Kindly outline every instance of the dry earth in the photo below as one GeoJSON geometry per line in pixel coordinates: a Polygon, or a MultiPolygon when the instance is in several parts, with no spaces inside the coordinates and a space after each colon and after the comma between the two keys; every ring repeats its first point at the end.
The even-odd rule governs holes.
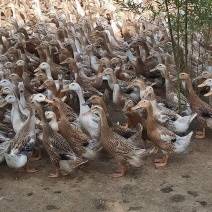
{"type": "Polygon", "coordinates": [[[162,155],[158,154],[148,158],[145,164],[142,168],[134,168],[130,167],[125,177],[119,178],[112,178],[113,169],[117,168],[117,164],[106,152],[102,152],[97,160],[91,161],[82,168],[71,175],[62,177],[59,179],[48,178],[49,173],[55,170],[43,149],[43,159],[31,163],[32,167],[40,170],[36,173],[31,174],[23,173],[18,173],[14,170],[7,167],[6,163],[0,164],[0,211],[16,212],[23,211],[31,211],[35,212],[44,211],[99,212],[97,211],[114,212],[125,212],[129,211],[150,212],[212,212],[212,186],[211,182],[212,176],[212,142],[211,135],[208,131],[207,139],[199,140],[193,139],[189,148],[185,154],[171,156],[168,167],[156,169],[153,164],[153,159],[162,155]]]}

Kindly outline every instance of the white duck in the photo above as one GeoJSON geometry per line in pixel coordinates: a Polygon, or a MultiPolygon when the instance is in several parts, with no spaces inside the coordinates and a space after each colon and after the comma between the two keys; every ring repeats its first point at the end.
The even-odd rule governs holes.
{"type": "Polygon", "coordinates": [[[82,89],[78,83],[73,83],[69,84],[69,89],[65,89],[62,91],[72,90],[76,92],[78,96],[80,105],[80,109],[79,120],[83,127],[89,134],[92,137],[90,138],[94,138],[98,137],[99,133],[99,130],[98,123],[97,123],[99,119],[95,116],[91,114],[87,116],[82,116],[83,114],[89,110],[90,110],[90,108],[89,106],[84,104],[85,103],[85,99],[84,98],[82,89]]]}
{"type": "Polygon", "coordinates": [[[24,123],[24,121],[22,117],[21,110],[20,112],[19,106],[17,100],[17,98],[13,95],[7,95],[5,99],[5,104],[7,103],[12,104],[12,108],[10,116],[14,132],[17,133],[22,127],[24,123]]]}

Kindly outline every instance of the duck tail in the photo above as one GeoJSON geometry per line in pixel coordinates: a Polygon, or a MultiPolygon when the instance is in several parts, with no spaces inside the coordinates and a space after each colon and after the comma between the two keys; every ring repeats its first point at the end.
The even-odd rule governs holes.
{"type": "Polygon", "coordinates": [[[190,122],[191,123],[197,115],[197,113],[195,113],[191,115],[190,122]]]}

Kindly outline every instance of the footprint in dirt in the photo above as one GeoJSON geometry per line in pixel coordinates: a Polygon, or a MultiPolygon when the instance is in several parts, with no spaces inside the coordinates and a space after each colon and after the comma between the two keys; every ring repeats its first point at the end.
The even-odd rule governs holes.
{"type": "Polygon", "coordinates": [[[128,184],[124,185],[122,188],[121,186],[121,190],[120,188],[122,194],[133,194],[135,189],[135,186],[128,184]]]}
{"type": "Polygon", "coordinates": [[[47,205],[46,208],[46,210],[59,210],[59,208],[57,206],[53,205],[47,205]]]}
{"type": "Polygon", "coordinates": [[[140,206],[130,206],[128,210],[129,211],[142,211],[140,210],[144,207],[140,206]]]}
{"type": "Polygon", "coordinates": [[[107,210],[106,201],[107,200],[101,199],[93,199],[94,205],[96,209],[96,210],[100,211],[104,211],[107,210]]]}
{"type": "Polygon", "coordinates": [[[170,201],[174,203],[180,203],[185,201],[185,196],[180,194],[175,194],[170,197],[170,201]]]}
{"type": "Polygon", "coordinates": [[[197,197],[198,195],[199,194],[195,191],[187,191],[187,193],[194,197],[197,197]]]}
{"type": "Polygon", "coordinates": [[[169,193],[173,191],[172,186],[167,186],[165,187],[160,189],[161,192],[164,193],[169,193]]]}

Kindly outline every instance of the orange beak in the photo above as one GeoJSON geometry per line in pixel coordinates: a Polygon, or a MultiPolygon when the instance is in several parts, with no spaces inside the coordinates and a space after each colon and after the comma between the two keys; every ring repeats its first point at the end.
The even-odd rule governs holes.
{"type": "Polygon", "coordinates": [[[53,101],[46,98],[45,100],[44,98],[44,102],[48,103],[53,104],[53,101]]]}
{"type": "Polygon", "coordinates": [[[41,69],[42,68],[38,67],[33,71],[36,72],[41,71],[41,69]]]}
{"type": "Polygon", "coordinates": [[[61,62],[59,63],[61,64],[67,64],[69,63],[65,60],[61,62]]]}
{"type": "Polygon", "coordinates": [[[86,112],[81,116],[86,116],[92,114],[92,111],[90,110],[86,112]]]}
{"type": "Polygon", "coordinates": [[[60,91],[61,92],[66,92],[71,90],[69,88],[65,88],[60,91]]]}
{"type": "Polygon", "coordinates": [[[203,82],[202,84],[198,85],[198,87],[203,87],[208,86],[203,82]]]}
{"type": "Polygon", "coordinates": [[[138,106],[140,105],[137,105],[131,108],[132,110],[136,110],[142,107],[138,106]]]}
{"type": "Polygon", "coordinates": [[[96,76],[99,77],[105,76],[104,75],[104,73],[100,73],[96,76]]]}
{"type": "Polygon", "coordinates": [[[203,95],[205,96],[209,96],[212,95],[212,90],[207,93],[203,95]]]}
{"type": "Polygon", "coordinates": [[[145,98],[149,96],[149,92],[147,90],[144,94],[144,96],[145,98]]]}
{"type": "Polygon", "coordinates": [[[157,70],[157,68],[154,68],[149,71],[150,72],[158,71],[157,70]]]}
{"type": "Polygon", "coordinates": [[[126,89],[130,89],[131,88],[135,86],[133,84],[129,84],[126,88],[126,89]]]}

